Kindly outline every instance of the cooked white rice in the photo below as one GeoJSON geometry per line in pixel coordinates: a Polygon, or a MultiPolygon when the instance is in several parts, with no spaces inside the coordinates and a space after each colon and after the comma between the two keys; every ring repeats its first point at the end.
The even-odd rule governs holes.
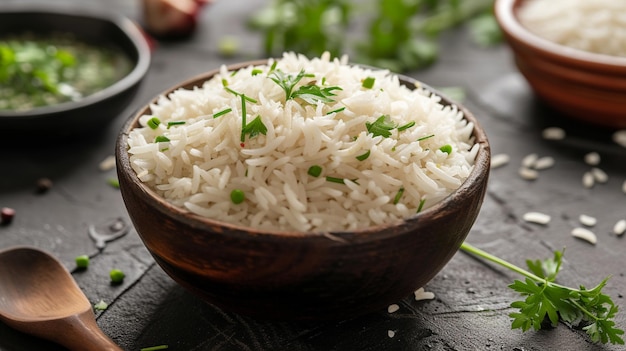
{"type": "Polygon", "coordinates": [[[626,1],[620,0],[528,0],[523,2],[518,14],[522,25],[537,35],[556,43],[577,49],[594,53],[616,56],[626,56],[626,1]]]}
{"type": "Polygon", "coordinates": [[[394,222],[414,215],[419,207],[428,208],[458,188],[471,172],[478,147],[472,136],[473,127],[456,107],[440,105],[440,97],[420,88],[410,89],[400,84],[398,77],[386,71],[372,70],[349,65],[347,57],[331,59],[329,53],[313,59],[286,52],[274,68],[294,76],[302,69],[314,77],[305,76],[294,89],[307,84],[341,87],[332,98],[334,102],[310,104],[298,98],[285,101],[285,91],[267,75],[275,60],[269,59],[266,65],[252,66],[233,72],[222,66],[219,73],[200,87],[189,90],[180,89],[159,98],[151,107],[152,114],[139,117],[140,127],[130,131],[128,142],[131,165],[143,182],[173,204],[202,216],[241,225],[283,231],[333,231],[350,230],[394,222]],[[267,130],[266,135],[260,134],[241,142],[242,122],[242,98],[231,91],[249,96],[257,102],[246,102],[247,123],[259,115],[267,130]],[[415,125],[403,131],[393,128],[389,137],[374,136],[366,129],[366,123],[374,123],[381,115],[387,115],[397,127],[414,121],[415,125]],[[233,189],[243,190],[246,199],[240,204],[232,203],[230,195],[233,189]],[[322,172],[318,178],[307,173],[312,165],[321,166],[322,172]],[[146,125],[154,115],[162,121],[155,130],[146,125]],[[362,81],[368,77],[376,78],[372,89],[362,87],[362,81]],[[164,135],[171,141],[155,143],[155,137],[164,135]],[[228,108],[233,111],[216,118],[212,115],[228,108]],[[345,184],[329,181],[326,177],[343,178],[345,184]],[[371,155],[362,162],[356,158],[368,151],[371,155]],[[448,144],[452,150],[449,154],[439,149],[448,144]],[[405,189],[396,204],[396,198],[401,188],[405,189]],[[168,127],[168,122],[184,122],[168,127]],[[341,112],[328,112],[344,108],[341,112]]]}

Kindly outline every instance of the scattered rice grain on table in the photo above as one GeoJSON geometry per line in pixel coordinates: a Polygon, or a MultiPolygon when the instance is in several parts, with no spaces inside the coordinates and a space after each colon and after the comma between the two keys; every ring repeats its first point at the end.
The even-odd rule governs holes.
{"type": "Polygon", "coordinates": [[[626,231],[626,219],[622,219],[618,221],[617,221],[614,226],[613,229],[613,233],[619,236],[624,234],[626,231]]]}
{"type": "Polygon", "coordinates": [[[542,137],[547,140],[562,140],[566,137],[566,133],[564,129],[557,127],[547,127],[549,128],[545,128],[542,132],[542,137]]]}
{"type": "Polygon", "coordinates": [[[581,214],[579,217],[579,222],[584,225],[588,227],[592,227],[596,225],[597,224],[597,220],[595,217],[584,214],[581,214]]]}
{"type": "Polygon", "coordinates": [[[600,164],[601,158],[599,153],[595,152],[588,152],[584,157],[585,163],[591,166],[596,166],[600,164]]]}
{"type": "Polygon", "coordinates": [[[393,313],[397,312],[400,308],[398,304],[392,304],[388,306],[388,313],[393,313]]]}
{"type": "Polygon", "coordinates": [[[534,168],[536,162],[539,156],[535,153],[532,153],[527,155],[523,158],[521,163],[522,167],[529,168],[534,168]]]}
{"type": "Polygon", "coordinates": [[[504,166],[510,162],[510,156],[507,154],[496,154],[492,156],[491,161],[490,167],[493,169],[498,168],[504,166]]]}
{"type": "Polygon", "coordinates": [[[152,113],[139,118],[141,126],[131,131],[128,138],[130,161],[140,180],[174,205],[200,215],[246,226],[285,231],[306,231],[351,230],[396,222],[413,215],[423,202],[425,210],[444,198],[459,187],[471,172],[478,148],[472,137],[473,127],[455,106],[442,106],[440,97],[421,88],[411,89],[400,84],[399,77],[388,72],[349,65],[347,56],[333,59],[327,54],[312,59],[289,53],[278,60],[275,71],[294,77],[304,68],[306,74],[294,89],[305,86],[341,87],[333,91],[332,102],[307,103],[298,98],[285,100],[286,93],[271,77],[272,58],[264,65],[242,68],[235,74],[223,66],[215,77],[193,90],[180,89],[158,99],[151,107],[152,113]],[[252,138],[246,137],[242,148],[242,94],[258,102],[245,102],[248,123],[258,116],[268,130],[252,138]],[[390,138],[370,133],[366,126],[386,115],[394,126],[412,125],[403,131],[392,128],[390,138]],[[234,205],[229,195],[233,189],[243,190],[246,200],[234,205]],[[322,168],[320,177],[308,175],[308,169],[314,165],[322,168]],[[376,79],[373,88],[362,87],[362,81],[369,77],[376,79]],[[162,122],[153,130],[147,123],[155,116],[162,122]],[[406,188],[398,204],[394,204],[394,197],[401,188],[406,188]],[[346,185],[327,181],[326,177],[343,179],[346,185]],[[156,136],[166,136],[170,141],[155,142],[156,136]],[[451,145],[451,152],[442,152],[440,147],[451,145]],[[186,122],[167,129],[169,122],[186,122]],[[357,157],[367,152],[369,156],[361,162],[357,157]],[[227,114],[214,118],[214,114],[229,110],[227,114]],[[262,70],[261,74],[253,74],[253,70],[262,70]]]}
{"type": "Polygon", "coordinates": [[[431,300],[435,298],[435,294],[433,292],[429,292],[425,291],[423,287],[418,289],[414,292],[414,297],[415,301],[426,300],[431,300]]]}
{"type": "Polygon", "coordinates": [[[538,158],[534,163],[534,164],[533,168],[537,170],[544,170],[550,168],[554,166],[555,162],[554,158],[550,156],[545,156],[538,158]]]}
{"type": "Polygon", "coordinates": [[[609,178],[607,173],[601,169],[596,167],[593,167],[590,172],[593,176],[595,181],[599,183],[605,183],[608,181],[608,177],[609,178]]]}
{"type": "Polygon", "coordinates": [[[518,172],[522,179],[529,180],[535,180],[538,178],[539,174],[536,170],[529,168],[525,167],[521,167],[518,172]]]}
{"type": "Polygon", "coordinates": [[[619,130],[613,133],[612,138],[615,143],[621,146],[626,148],[626,129],[622,129],[624,130],[619,130]]]}
{"type": "Polygon", "coordinates": [[[523,215],[523,217],[524,221],[543,225],[548,224],[551,220],[551,216],[548,215],[540,212],[528,212],[523,215]]]}
{"type": "Polygon", "coordinates": [[[595,184],[595,179],[593,174],[589,171],[588,171],[584,173],[582,179],[582,183],[585,188],[592,188],[595,184]]]}
{"type": "Polygon", "coordinates": [[[619,235],[623,235],[626,231],[626,219],[622,219],[618,221],[617,221],[614,226],[613,229],[613,233],[619,236],[619,235]]]}
{"type": "Polygon", "coordinates": [[[590,243],[595,245],[597,242],[597,237],[595,233],[590,230],[581,227],[577,227],[572,230],[571,235],[575,237],[586,241],[590,243]]]}

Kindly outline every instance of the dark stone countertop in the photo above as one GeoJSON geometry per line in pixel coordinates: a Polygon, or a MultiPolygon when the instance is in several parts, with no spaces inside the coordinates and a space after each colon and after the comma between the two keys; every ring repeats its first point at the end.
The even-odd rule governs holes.
{"type": "MultiPolygon", "coordinates": [[[[13,207],[17,213],[11,225],[0,226],[0,249],[16,245],[32,245],[53,253],[72,271],[76,255],[92,254],[89,270],[72,272],[75,279],[93,304],[102,299],[110,304],[107,310],[97,313],[98,326],[125,350],[165,344],[172,350],[611,350],[623,348],[591,344],[583,331],[560,324],[554,329],[523,333],[510,328],[510,303],[519,297],[507,287],[518,276],[461,252],[424,288],[437,296],[434,300],[416,301],[410,296],[399,302],[400,310],[390,314],[386,310],[350,320],[300,324],[256,320],[231,313],[206,304],[177,285],[155,263],[133,230],[99,252],[87,234],[90,225],[102,226],[117,218],[129,222],[119,191],[106,183],[115,176],[115,170],[101,171],[98,163],[113,154],[118,130],[133,111],[170,86],[182,80],[225,64],[261,57],[260,36],[246,31],[243,20],[266,2],[256,1],[218,1],[205,10],[196,35],[187,41],[157,43],[150,72],[133,103],[101,134],[82,140],[49,140],[44,147],[23,145],[4,146],[0,160],[0,207],[13,207]],[[244,50],[238,56],[225,59],[217,55],[217,43],[224,34],[236,37],[244,50]],[[107,273],[113,265],[128,274],[122,285],[110,286],[107,273]],[[53,187],[43,195],[35,192],[35,182],[43,176],[52,179],[53,187]]],[[[526,259],[549,259],[553,251],[566,247],[564,268],[558,279],[564,284],[593,286],[606,276],[612,276],[605,290],[623,310],[626,287],[626,240],[611,233],[614,223],[626,217],[626,195],[621,189],[626,177],[626,150],[611,141],[611,132],[567,120],[535,99],[522,77],[517,73],[508,47],[479,48],[470,41],[466,30],[462,29],[443,35],[441,59],[431,68],[408,74],[434,87],[461,87],[467,92],[463,103],[475,114],[488,133],[494,154],[507,153],[510,157],[509,165],[492,170],[487,196],[478,219],[466,241],[523,267],[526,259]],[[554,157],[557,163],[531,182],[517,175],[522,160],[528,153],[554,157]],[[582,159],[591,150],[601,154],[600,166],[609,176],[609,182],[585,189],[580,178],[590,167],[582,159]],[[597,246],[575,238],[570,234],[582,213],[599,219],[593,230],[598,236],[597,246]],[[551,214],[552,220],[547,226],[525,223],[521,217],[530,210],[551,214]],[[548,141],[540,137],[543,128],[558,126],[567,131],[566,140],[548,141]]],[[[0,323],[0,351],[63,350],[59,346],[22,334],[0,323]]],[[[140,3],[123,0],[92,1],[59,0],[34,2],[72,8],[79,3],[85,7],[118,11],[138,20],[140,3]]],[[[622,312],[615,320],[621,328],[626,327],[626,317],[622,312]]],[[[0,0],[0,7],[18,1],[0,0]]]]}

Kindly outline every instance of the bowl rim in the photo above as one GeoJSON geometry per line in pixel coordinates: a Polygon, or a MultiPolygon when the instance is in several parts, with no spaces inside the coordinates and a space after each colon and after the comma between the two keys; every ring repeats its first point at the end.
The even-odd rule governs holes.
{"type": "Polygon", "coordinates": [[[626,72],[626,57],[614,56],[586,51],[570,47],[556,43],[533,33],[527,29],[520,23],[517,13],[522,3],[529,0],[495,0],[494,5],[494,14],[500,26],[505,33],[526,45],[546,55],[550,55],[582,65],[594,64],[598,68],[608,69],[626,72]]]}
{"type": "MultiPolygon", "coordinates": [[[[174,205],[169,202],[140,180],[130,165],[127,143],[129,133],[137,124],[139,119],[160,97],[168,95],[177,89],[201,86],[203,82],[220,73],[221,67],[194,76],[176,84],[161,92],[134,112],[123,125],[117,139],[115,151],[117,172],[129,177],[133,186],[138,188],[141,194],[155,201],[150,205],[157,207],[159,211],[166,212],[173,217],[185,221],[191,220],[196,221],[203,226],[215,226],[232,231],[228,235],[249,235],[288,238],[312,238],[319,237],[332,240],[340,244],[346,243],[346,238],[351,242],[364,242],[394,236],[407,231],[402,229],[398,232],[381,230],[387,228],[401,228],[417,221],[422,221],[425,216],[433,217],[447,207],[453,207],[457,198],[464,196],[473,188],[479,187],[483,181],[485,190],[489,178],[491,153],[490,146],[485,130],[473,114],[463,105],[454,101],[430,86],[410,76],[389,72],[399,78],[400,82],[412,84],[417,87],[424,88],[440,97],[444,105],[455,105],[467,121],[473,123],[472,137],[479,148],[469,175],[458,188],[430,207],[398,222],[372,226],[348,231],[342,230],[332,231],[304,232],[293,230],[281,230],[259,229],[201,216],[174,205]]],[[[225,66],[229,71],[236,70],[253,65],[264,65],[268,64],[268,58],[237,63],[225,66]]],[[[124,186],[120,182],[120,189],[124,195],[124,186]]],[[[384,69],[368,66],[364,67],[371,69],[384,69]]],[[[364,66],[359,64],[348,63],[352,65],[364,66]]]]}
{"type": "Polygon", "coordinates": [[[84,8],[68,11],[51,5],[34,7],[30,5],[8,6],[0,10],[0,14],[29,14],[35,16],[61,16],[78,18],[101,22],[107,22],[117,27],[124,36],[130,41],[137,52],[137,58],[132,70],[119,80],[103,89],[84,97],[77,101],[69,101],[51,105],[38,107],[24,111],[16,111],[0,110],[0,118],[35,118],[82,108],[110,98],[131,88],[145,77],[149,69],[151,60],[151,50],[146,38],[141,31],[137,24],[127,17],[118,13],[108,12],[97,12],[84,8]]]}

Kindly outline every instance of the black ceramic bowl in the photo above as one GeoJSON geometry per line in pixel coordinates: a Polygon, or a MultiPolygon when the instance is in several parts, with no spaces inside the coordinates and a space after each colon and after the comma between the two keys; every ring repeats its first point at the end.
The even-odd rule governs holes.
{"type": "Polygon", "coordinates": [[[74,135],[80,133],[97,131],[117,117],[120,112],[129,105],[148,70],[150,63],[150,49],[142,33],[132,21],[120,15],[108,15],[79,12],[68,13],[50,9],[43,10],[8,7],[0,10],[0,37],[27,32],[38,34],[46,34],[54,32],[72,33],[77,40],[96,45],[110,45],[118,48],[131,60],[132,68],[128,74],[113,84],[97,92],[75,101],[40,107],[25,111],[0,110],[0,129],[4,135],[23,136],[37,136],[44,135],[51,137],[74,135]]]}
{"type": "MultiPolygon", "coordinates": [[[[378,310],[407,296],[430,281],[454,255],[469,232],[479,212],[487,186],[489,172],[490,148],[485,132],[471,112],[459,105],[466,119],[474,124],[473,136],[479,147],[473,170],[460,187],[439,203],[397,224],[379,226],[352,231],[327,233],[273,231],[231,224],[199,216],[169,203],[140,180],[131,165],[127,144],[129,132],[140,125],[139,117],[152,113],[149,103],[128,120],[119,135],[116,148],[117,170],[123,200],[137,232],[156,261],[175,281],[207,301],[228,310],[261,318],[306,320],[346,318],[378,310]]],[[[179,84],[161,95],[167,95],[179,87],[189,89],[200,86],[220,71],[215,70],[179,84]]],[[[416,80],[401,76],[400,81],[408,87],[415,87],[416,80]]],[[[230,66],[232,71],[264,61],[230,66]]],[[[453,104],[450,100],[443,98],[443,105],[453,104]]]]}

